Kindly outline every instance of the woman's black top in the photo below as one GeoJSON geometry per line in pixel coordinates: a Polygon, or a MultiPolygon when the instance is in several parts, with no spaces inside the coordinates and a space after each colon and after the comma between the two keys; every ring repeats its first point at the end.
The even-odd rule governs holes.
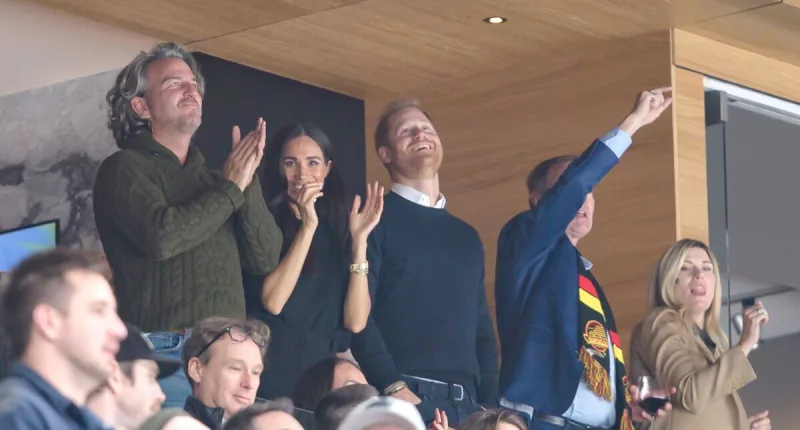
{"type": "MultiPolygon", "coordinates": [[[[271,331],[271,340],[267,353],[266,368],[261,378],[258,396],[267,399],[282,397],[291,397],[298,379],[307,368],[325,358],[349,349],[352,334],[343,327],[343,312],[345,296],[349,281],[349,259],[334,230],[327,222],[321,220],[314,234],[309,255],[315,260],[313,266],[304,268],[290,297],[279,315],[272,314],[265,309],[260,298],[264,276],[245,276],[244,283],[249,318],[258,318],[267,323],[271,331]]],[[[288,251],[292,241],[284,239],[281,258],[288,251]]]]}
{"type": "Polygon", "coordinates": [[[712,354],[716,351],[716,344],[705,330],[701,329],[695,324],[694,329],[695,335],[699,337],[712,354]]]}

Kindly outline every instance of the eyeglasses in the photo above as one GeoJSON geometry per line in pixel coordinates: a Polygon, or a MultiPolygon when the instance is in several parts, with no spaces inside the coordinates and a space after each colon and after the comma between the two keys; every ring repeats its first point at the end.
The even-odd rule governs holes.
{"type": "Polygon", "coordinates": [[[239,343],[244,342],[250,339],[260,348],[265,347],[265,341],[263,337],[260,333],[247,331],[239,326],[228,326],[216,335],[200,349],[198,353],[194,354],[194,357],[199,357],[215,342],[220,338],[227,333],[232,341],[239,343]]]}

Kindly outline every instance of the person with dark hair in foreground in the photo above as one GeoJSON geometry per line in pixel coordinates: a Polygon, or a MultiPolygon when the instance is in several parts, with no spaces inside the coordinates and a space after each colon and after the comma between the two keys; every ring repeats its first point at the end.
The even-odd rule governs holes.
{"type": "MultiPolygon", "coordinates": [[[[13,362],[13,354],[11,349],[10,340],[1,323],[0,326],[0,380],[4,379],[10,372],[13,362]]],[[[0,296],[5,290],[6,285],[10,280],[11,274],[8,272],[0,271],[0,296]]],[[[0,315],[0,321],[2,321],[2,315],[0,315]]]]}
{"type": "Polygon", "coordinates": [[[94,255],[84,252],[57,248],[53,250],[34,255],[22,261],[12,273],[10,281],[0,300],[0,311],[16,362],[9,377],[0,382],[0,422],[4,429],[19,430],[60,429],[100,429],[105,427],[99,418],[85,408],[86,399],[91,392],[106,381],[116,365],[115,356],[120,347],[120,343],[127,335],[127,328],[116,313],[116,300],[108,282],[105,267],[94,255]]]}
{"type": "Polygon", "coordinates": [[[514,217],[502,228],[498,241],[495,290],[497,319],[502,348],[503,365],[500,374],[501,405],[527,416],[533,429],[561,429],[566,427],[633,430],[631,419],[638,421],[649,418],[638,405],[638,399],[632,399],[621,346],[612,311],[598,282],[591,273],[591,264],[575,247],[592,229],[594,206],[593,189],[618,162],[631,143],[631,138],[640,128],[654,122],[670,105],[669,87],[639,93],[633,109],[618,126],[604,137],[595,141],[578,157],[564,156],[545,161],[534,169],[528,180],[530,209],[514,217]]]}
{"type": "Polygon", "coordinates": [[[225,423],[223,430],[303,430],[302,426],[293,415],[293,406],[290,400],[283,398],[272,401],[257,403],[240,411],[231,417],[231,419],[225,423]]]}
{"type": "Polygon", "coordinates": [[[6,378],[9,374],[11,370],[13,362],[13,354],[11,349],[10,340],[6,332],[2,326],[0,326],[0,381],[6,378]]]}
{"type": "Polygon", "coordinates": [[[352,409],[370,398],[377,397],[379,393],[374,387],[363,384],[357,384],[355,385],[350,385],[335,389],[327,394],[318,402],[314,412],[314,430],[337,430],[342,422],[352,409]]]}
{"type": "Polygon", "coordinates": [[[484,249],[477,230],[445,209],[446,200],[440,191],[438,174],[443,158],[443,145],[431,120],[415,100],[401,100],[389,104],[380,118],[375,133],[376,151],[393,180],[392,191],[385,196],[385,210],[380,222],[370,237],[368,250],[370,291],[372,298],[372,312],[366,329],[353,338],[353,354],[370,383],[387,396],[393,396],[416,405],[426,422],[432,422],[435,408],[443,409],[454,423],[480,409],[479,403],[492,408],[497,405],[498,354],[493,325],[488,310],[484,285],[484,249]]]}
{"type": "Polygon", "coordinates": [[[330,357],[319,362],[307,369],[298,382],[293,395],[294,404],[299,408],[314,411],[319,401],[331,391],[347,385],[360,384],[367,384],[366,379],[357,364],[347,359],[336,357],[330,357]]]}
{"type": "Polygon", "coordinates": [[[221,317],[211,317],[197,323],[192,329],[192,335],[187,341],[182,353],[183,369],[192,386],[192,395],[186,399],[184,409],[196,418],[213,429],[218,429],[223,422],[242,409],[254,404],[260,381],[260,376],[263,370],[270,338],[270,330],[264,323],[256,320],[245,321],[221,317]]]}
{"type": "Polygon", "coordinates": [[[107,424],[116,430],[132,430],[137,428],[148,418],[160,410],[165,398],[164,394],[158,383],[158,379],[167,377],[181,369],[181,361],[156,355],[140,330],[132,325],[126,324],[128,335],[121,344],[116,356],[117,363],[107,381],[88,396],[87,407],[107,424]]]}
{"type": "Polygon", "coordinates": [[[269,323],[272,334],[272,352],[269,365],[262,376],[259,397],[269,399],[290,396],[303,372],[314,363],[347,351],[350,347],[352,333],[358,333],[366,325],[371,306],[367,280],[367,237],[381,217],[383,202],[383,189],[376,183],[367,187],[367,196],[362,210],[360,196],[352,197],[346,190],[337,166],[334,147],[327,135],[317,126],[307,123],[294,123],[281,128],[269,143],[265,160],[265,179],[266,199],[284,237],[280,264],[265,277],[246,279],[249,315],[269,323]]]}
{"type": "MultiPolygon", "coordinates": [[[[265,144],[266,128],[264,121],[259,118],[253,131],[242,137],[238,125],[232,129],[232,149],[221,172],[209,169],[201,152],[191,141],[201,123],[205,82],[192,54],[176,43],[160,43],[147,53],[143,52],[121,70],[107,98],[109,108],[108,125],[120,149],[103,161],[98,171],[94,188],[94,213],[100,238],[114,276],[113,281],[120,305],[120,317],[146,331],[157,352],[177,359],[188,335],[187,330],[197,321],[213,316],[245,318],[246,313],[241,271],[262,276],[277,266],[282,241],[281,234],[265,204],[255,172],[261,161],[265,144]]],[[[191,391],[183,372],[159,381],[167,397],[166,407],[179,407],[191,391]]]]}

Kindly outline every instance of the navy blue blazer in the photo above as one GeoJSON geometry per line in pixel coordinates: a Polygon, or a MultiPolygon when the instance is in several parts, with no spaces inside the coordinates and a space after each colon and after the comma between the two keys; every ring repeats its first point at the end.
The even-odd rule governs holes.
{"type": "MultiPolygon", "coordinates": [[[[535,208],[518,214],[502,228],[498,241],[495,292],[497,321],[502,353],[502,364],[499,380],[500,397],[512,403],[527,405],[550,415],[560,416],[568,410],[574,399],[583,371],[583,366],[579,359],[578,296],[577,282],[579,253],[566,236],[566,229],[583,204],[588,193],[618,163],[619,157],[601,140],[595,140],[579,158],[572,162],[552,188],[544,195],[535,208]]],[[[618,418],[624,404],[624,388],[617,384],[617,406],[618,418]]]]}

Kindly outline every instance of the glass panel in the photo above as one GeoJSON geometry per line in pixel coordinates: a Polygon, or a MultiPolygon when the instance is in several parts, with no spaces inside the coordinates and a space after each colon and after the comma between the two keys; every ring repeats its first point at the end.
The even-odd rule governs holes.
{"type": "Polygon", "coordinates": [[[769,313],[770,323],[761,327],[760,347],[749,354],[748,358],[759,379],[738,390],[746,409],[751,415],[769,409],[773,428],[798,428],[800,410],[786,399],[797,398],[800,385],[796,368],[800,350],[800,283],[795,273],[800,250],[796,243],[800,235],[800,171],[797,167],[800,156],[800,105],[727,84],[709,85],[705,87],[725,91],[720,93],[706,92],[707,128],[707,160],[710,245],[719,259],[723,277],[723,297],[725,301],[720,322],[730,335],[731,345],[737,344],[740,336],[735,324],[747,302],[758,300],[763,302],[769,313]]]}

